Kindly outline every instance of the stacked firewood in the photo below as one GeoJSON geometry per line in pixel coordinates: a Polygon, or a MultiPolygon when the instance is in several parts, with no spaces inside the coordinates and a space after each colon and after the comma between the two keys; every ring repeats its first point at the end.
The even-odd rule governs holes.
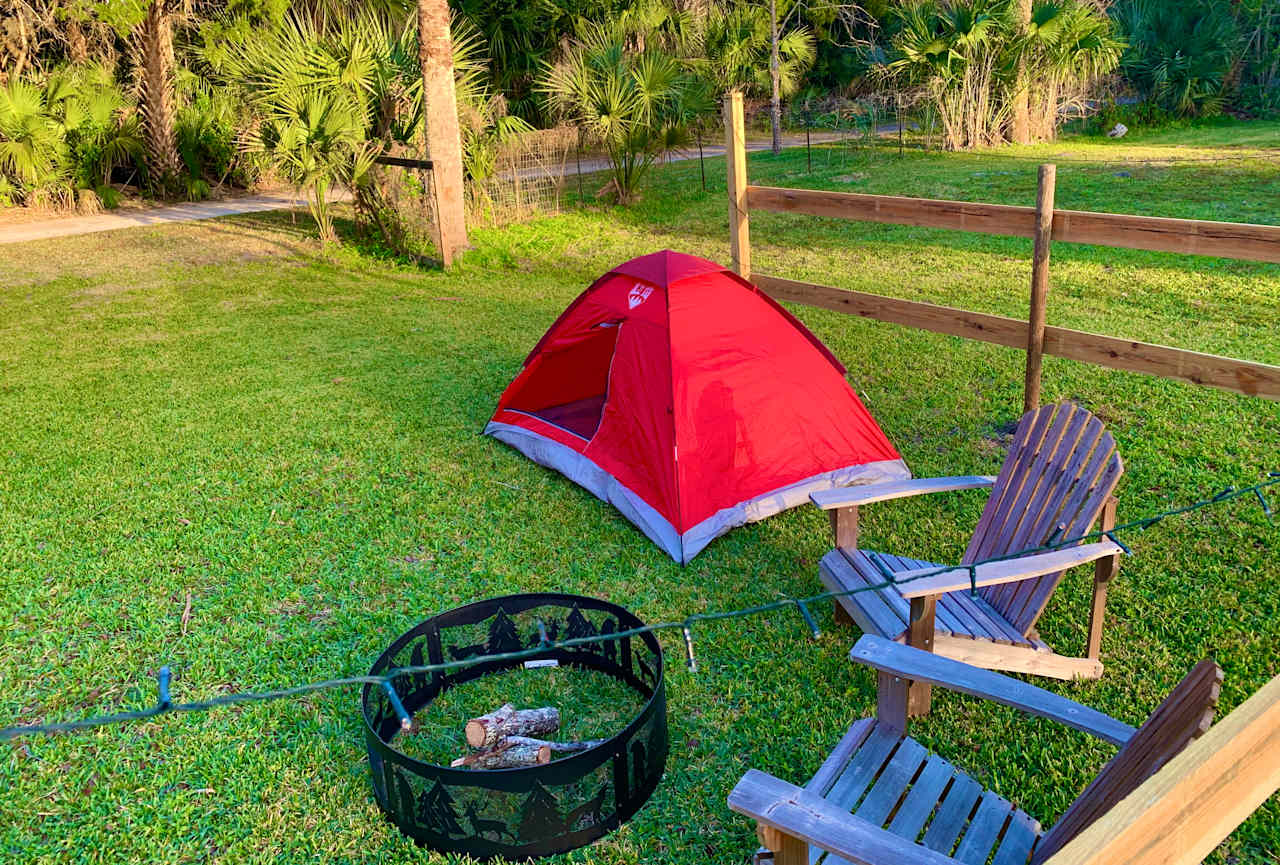
{"type": "Polygon", "coordinates": [[[474,769],[499,769],[523,767],[549,763],[555,753],[573,753],[583,751],[600,744],[605,740],[590,740],[575,742],[559,742],[536,738],[557,732],[560,725],[559,711],[553,707],[526,709],[516,709],[513,704],[507,703],[487,714],[468,720],[464,729],[466,742],[474,751],[451,762],[451,767],[468,767],[474,769]]]}

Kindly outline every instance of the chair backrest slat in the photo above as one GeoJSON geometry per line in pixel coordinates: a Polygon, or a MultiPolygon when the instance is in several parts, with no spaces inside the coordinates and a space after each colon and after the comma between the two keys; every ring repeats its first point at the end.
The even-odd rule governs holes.
{"type": "Polygon", "coordinates": [[[1213,661],[1205,659],[1191,671],[1077,798],[1052,828],[1042,838],[1032,859],[1032,865],[1040,865],[1149,778],[1190,743],[1210,728],[1224,673],[1213,661]]]}
{"type": "MultiPolygon", "coordinates": [[[[1044,546],[1057,531],[1062,538],[1076,537],[1089,532],[1123,472],[1123,464],[1116,452],[1114,441],[1094,415],[1068,401],[1040,407],[1024,415],[963,560],[964,564],[1044,546]]],[[[1023,634],[1030,632],[1061,577],[1061,572],[1019,582],[980,589],[986,601],[1023,634]]]]}
{"type": "Polygon", "coordinates": [[[989,496],[964,558],[965,562],[980,560],[987,549],[994,547],[1019,495],[1023,492],[1023,485],[1034,480],[1031,470],[1048,431],[1053,414],[1051,405],[1024,415],[1019,424],[1005,461],[989,496]]]}

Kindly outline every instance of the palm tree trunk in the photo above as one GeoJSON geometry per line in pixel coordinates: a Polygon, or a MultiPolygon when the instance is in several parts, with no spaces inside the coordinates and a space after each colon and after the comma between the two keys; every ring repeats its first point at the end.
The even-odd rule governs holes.
{"type": "MultiPolygon", "coordinates": [[[[1019,58],[1017,65],[1014,83],[1013,102],[1011,115],[1012,123],[1011,136],[1014,143],[1027,144],[1031,141],[1029,95],[1029,84],[1027,80],[1025,60],[1019,58]]],[[[1018,24],[1021,35],[1025,33],[1031,23],[1032,0],[1018,0],[1018,24]]]]}
{"type": "Polygon", "coordinates": [[[450,13],[446,0],[418,0],[419,61],[423,83],[423,111],[427,150],[432,163],[432,183],[438,248],[445,268],[450,267],[455,257],[467,248],[464,203],[464,179],[453,67],[453,55],[449,25],[450,13]]]}
{"type": "Polygon", "coordinates": [[[772,152],[776,155],[781,153],[781,121],[779,37],[776,0],[770,0],[771,37],[770,44],[770,61],[771,95],[770,111],[772,134],[772,152]]]}
{"type": "Polygon", "coordinates": [[[87,63],[89,57],[88,42],[82,23],[73,15],[67,19],[67,38],[68,54],[72,63],[77,64],[87,63]]]}
{"type": "Polygon", "coordinates": [[[25,23],[22,9],[19,7],[14,10],[17,33],[19,41],[19,48],[16,52],[12,67],[8,75],[8,80],[16,80],[20,78],[26,65],[30,51],[30,46],[27,36],[25,23]]]}
{"type": "Polygon", "coordinates": [[[172,22],[164,0],[152,0],[137,37],[137,49],[140,54],[140,82],[139,109],[146,152],[146,163],[151,185],[165,191],[171,190],[180,173],[180,159],[176,145],[174,91],[174,60],[172,40],[172,22]]]}

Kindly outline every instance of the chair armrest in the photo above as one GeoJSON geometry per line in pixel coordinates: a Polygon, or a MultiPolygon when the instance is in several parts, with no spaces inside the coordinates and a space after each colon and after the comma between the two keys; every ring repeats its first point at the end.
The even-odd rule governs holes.
{"type": "Polygon", "coordinates": [[[836,806],[819,796],[758,770],[749,770],[730,793],[728,803],[730,809],[755,819],[758,823],[822,849],[856,865],[900,865],[909,861],[913,865],[960,865],[956,860],[893,834],[836,806]]]}
{"type": "Polygon", "coordinates": [[[975,565],[975,581],[971,583],[969,567],[958,567],[939,572],[937,567],[908,570],[896,573],[893,578],[900,594],[905,598],[922,597],[970,588],[975,582],[978,587],[1019,581],[1065,570],[1075,566],[1122,553],[1123,549],[1113,541],[1108,540],[975,565]]]}
{"type": "Polygon", "coordinates": [[[863,635],[850,652],[851,660],[904,679],[932,684],[1013,707],[1069,726],[1118,745],[1124,745],[1134,734],[1134,728],[1103,713],[1028,683],[872,635],[863,635]]]}
{"type": "Polygon", "coordinates": [[[810,501],[820,509],[827,510],[937,492],[992,487],[996,478],[992,476],[955,476],[957,477],[923,478],[820,490],[810,494],[810,501]]]}

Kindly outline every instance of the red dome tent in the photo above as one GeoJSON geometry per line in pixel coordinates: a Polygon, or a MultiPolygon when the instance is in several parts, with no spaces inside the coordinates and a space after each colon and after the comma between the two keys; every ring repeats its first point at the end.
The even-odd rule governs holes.
{"type": "Polygon", "coordinates": [[[529,354],[520,373],[505,390],[486,432],[610,502],[675,560],[685,563],[727,530],[801,504],[816,489],[911,477],[903,461],[844,378],[844,367],[816,337],[776,302],[726,268],[701,258],[664,250],[626,262],[598,279],[570,305],[529,354]]]}

